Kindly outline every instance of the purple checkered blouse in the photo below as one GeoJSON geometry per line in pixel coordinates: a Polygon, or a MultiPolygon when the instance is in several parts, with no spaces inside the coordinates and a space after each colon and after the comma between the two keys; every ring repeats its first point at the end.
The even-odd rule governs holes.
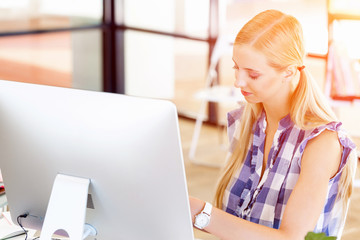
{"type": "MultiPolygon", "coordinates": [[[[338,189],[338,185],[343,168],[346,163],[350,153],[355,148],[355,144],[348,138],[345,132],[341,127],[341,123],[337,122],[333,122],[310,130],[303,130],[294,125],[289,115],[280,120],[278,129],[275,135],[273,144],[270,150],[268,159],[264,173],[259,183],[262,168],[265,137],[266,119],[264,111],[253,127],[253,142],[251,147],[250,147],[243,166],[233,177],[225,192],[223,203],[223,210],[234,215],[253,222],[277,229],[279,228],[284,210],[291,193],[298,179],[301,168],[301,159],[307,142],[318,135],[326,129],[338,132],[339,140],[343,148],[341,163],[338,172],[333,178],[329,180],[327,198],[325,206],[314,230],[316,232],[323,232],[330,236],[337,236],[342,230],[344,222],[342,219],[343,207],[342,202],[336,200],[338,189]]],[[[228,134],[231,146],[230,153],[234,148],[238,140],[235,131],[236,127],[241,119],[242,108],[240,108],[228,113],[228,134]]]]}

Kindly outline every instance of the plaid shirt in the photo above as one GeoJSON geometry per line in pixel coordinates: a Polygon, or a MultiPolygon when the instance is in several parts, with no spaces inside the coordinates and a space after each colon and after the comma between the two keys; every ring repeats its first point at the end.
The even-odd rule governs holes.
{"type": "MultiPolygon", "coordinates": [[[[282,216],[291,193],[298,179],[300,173],[301,159],[307,142],[318,135],[326,129],[338,132],[339,140],[343,148],[342,157],[340,167],[337,173],[333,178],[329,180],[327,198],[324,208],[315,228],[314,232],[323,232],[330,236],[335,236],[341,232],[343,227],[344,221],[342,221],[342,202],[336,200],[341,173],[351,151],[355,149],[355,145],[341,128],[341,123],[334,122],[309,130],[303,130],[294,125],[289,115],[280,120],[279,126],[275,134],[274,141],[269,153],[267,164],[261,180],[260,177],[262,168],[265,137],[266,120],[264,111],[261,116],[254,125],[253,130],[253,142],[249,149],[242,168],[237,171],[225,192],[223,203],[223,209],[227,212],[244,219],[270,227],[278,229],[281,223],[282,216]]],[[[241,108],[228,113],[228,133],[231,145],[230,154],[234,148],[238,140],[238,136],[235,132],[241,116],[242,108],[241,108]]]]}

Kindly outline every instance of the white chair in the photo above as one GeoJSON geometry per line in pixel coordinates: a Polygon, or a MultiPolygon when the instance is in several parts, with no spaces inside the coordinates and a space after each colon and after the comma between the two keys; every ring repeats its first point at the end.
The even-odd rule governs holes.
{"type": "MultiPolygon", "coordinates": [[[[217,75],[216,67],[220,59],[223,55],[232,53],[233,45],[233,41],[227,36],[219,36],[215,44],[211,57],[206,79],[205,88],[198,91],[195,95],[195,97],[201,100],[201,103],[199,111],[197,115],[194,131],[190,148],[189,155],[189,159],[195,163],[197,163],[195,159],[195,154],[200,133],[202,124],[205,118],[206,109],[208,102],[227,103],[234,103],[244,101],[244,99],[240,92],[241,91],[235,91],[233,86],[214,85],[217,75]]],[[[208,164],[212,166],[215,164],[208,164]]]]}

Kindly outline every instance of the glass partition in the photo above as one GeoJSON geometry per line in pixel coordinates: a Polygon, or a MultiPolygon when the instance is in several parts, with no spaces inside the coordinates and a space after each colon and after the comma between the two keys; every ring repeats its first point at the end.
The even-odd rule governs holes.
{"type": "Polygon", "coordinates": [[[30,31],[49,29],[64,28],[77,27],[92,24],[101,24],[102,18],[102,0],[94,0],[90,1],[86,0],[64,0],[60,1],[38,0],[0,0],[0,32],[7,32],[30,31]]]}
{"type": "Polygon", "coordinates": [[[151,0],[153,1],[145,0],[117,0],[117,15],[121,13],[121,9],[126,9],[123,14],[123,18],[117,18],[117,24],[123,24],[127,27],[130,27],[143,29],[184,35],[190,37],[207,38],[209,30],[209,0],[198,0],[194,1],[190,0],[151,0]]]}
{"type": "Polygon", "coordinates": [[[77,32],[66,32],[39,34],[25,35],[2,37],[0,39],[0,75],[0,79],[49,85],[54,86],[69,87],[93,90],[102,90],[102,66],[101,43],[101,35],[99,30],[85,30],[77,32]]]}
{"type": "Polygon", "coordinates": [[[172,100],[177,106],[178,110],[182,115],[195,118],[199,112],[202,99],[197,94],[200,90],[205,88],[206,84],[206,79],[208,64],[209,47],[207,42],[194,41],[183,39],[176,39],[174,43],[174,50],[175,94],[172,100]]]}
{"type": "Polygon", "coordinates": [[[125,33],[125,85],[125,93],[129,95],[150,97],[171,99],[174,95],[174,38],[172,37],[155,34],[127,30],[125,33]]]}

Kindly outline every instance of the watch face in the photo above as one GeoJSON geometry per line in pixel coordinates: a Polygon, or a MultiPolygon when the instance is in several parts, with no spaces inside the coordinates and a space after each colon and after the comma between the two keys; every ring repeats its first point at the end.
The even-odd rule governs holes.
{"type": "Polygon", "coordinates": [[[195,221],[195,225],[200,228],[203,228],[207,226],[209,222],[209,216],[205,214],[199,214],[198,216],[197,214],[195,221]]]}

